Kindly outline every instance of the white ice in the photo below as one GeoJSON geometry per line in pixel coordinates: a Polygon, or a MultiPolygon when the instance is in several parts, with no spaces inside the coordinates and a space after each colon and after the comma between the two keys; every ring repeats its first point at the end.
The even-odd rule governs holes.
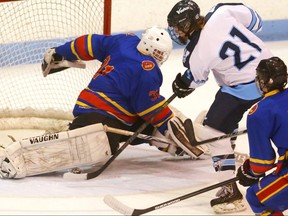
{"type": "MultiPolygon", "coordinates": [[[[103,196],[112,195],[127,205],[133,208],[147,208],[217,183],[212,166],[211,159],[193,160],[178,160],[146,144],[136,146],[130,146],[122,152],[116,160],[97,178],[86,181],[68,181],[63,179],[60,173],[46,175],[15,180],[0,180],[0,215],[121,215],[103,202],[103,196]]],[[[214,196],[217,190],[212,190],[146,214],[148,215],[215,215],[209,203],[214,196]]],[[[212,75],[209,81],[186,98],[182,99],[175,99],[171,104],[193,120],[201,110],[208,109],[218,88],[212,75]]],[[[182,49],[174,49],[170,58],[162,67],[164,78],[163,87],[161,92],[167,99],[172,93],[171,84],[177,73],[185,71],[181,63],[182,55],[182,49]]],[[[0,143],[10,142],[8,135],[12,135],[18,139],[40,134],[44,131],[20,130],[0,131],[0,143]]],[[[274,54],[288,63],[288,53],[287,49],[288,41],[272,42],[267,43],[271,48],[274,54]]],[[[246,135],[241,135],[237,141],[237,150],[244,153],[248,153],[246,135]]],[[[247,204],[247,210],[233,214],[235,215],[254,215],[247,204]]],[[[245,129],[245,116],[240,126],[245,129]]],[[[245,195],[245,188],[240,186],[241,191],[245,195]]]]}

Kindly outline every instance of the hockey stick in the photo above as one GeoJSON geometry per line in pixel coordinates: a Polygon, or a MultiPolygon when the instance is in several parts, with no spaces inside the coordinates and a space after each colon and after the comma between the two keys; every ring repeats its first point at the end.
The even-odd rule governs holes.
{"type": "MultiPolygon", "coordinates": [[[[103,127],[105,132],[108,132],[123,135],[127,136],[131,136],[135,133],[134,132],[120,129],[107,126],[108,125],[104,125],[103,127]]],[[[167,144],[171,144],[171,141],[167,140],[168,139],[163,139],[159,137],[146,135],[147,134],[138,134],[137,137],[138,138],[149,141],[154,141],[163,143],[167,144]]]]}
{"type": "MultiPolygon", "coordinates": [[[[166,144],[172,144],[170,143],[172,142],[167,139],[163,139],[159,137],[146,135],[147,134],[140,134],[136,137],[143,139],[143,140],[160,142],[166,144]]],[[[134,134],[134,132],[120,129],[111,127],[109,127],[106,125],[103,126],[105,132],[109,132],[118,134],[128,136],[130,136],[134,134]]],[[[236,158],[236,161],[240,163],[243,163],[248,157],[249,159],[249,155],[247,154],[235,151],[234,153],[236,158]]],[[[222,136],[221,137],[213,138],[213,140],[216,139],[220,140],[222,136]]],[[[223,139],[227,138],[226,135],[223,139]]],[[[237,136],[237,135],[238,134],[234,135],[237,136]]],[[[205,142],[204,145],[206,142],[205,140],[205,142]]],[[[201,144],[203,144],[202,142],[201,144]]]]}
{"type": "Polygon", "coordinates": [[[247,133],[247,129],[240,131],[235,132],[227,134],[221,136],[208,139],[207,140],[197,141],[195,136],[194,129],[191,119],[186,119],[184,123],[184,129],[185,127],[187,137],[192,146],[196,147],[196,146],[212,142],[217,141],[223,139],[235,137],[243,134],[247,133]]]}
{"type": "MultiPolygon", "coordinates": [[[[213,138],[199,142],[195,140],[197,139],[195,137],[193,142],[190,141],[192,145],[192,148],[189,144],[189,151],[192,151],[195,155],[195,150],[193,147],[215,141],[228,138],[234,137],[246,133],[246,130],[242,131],[241,131],[230,134],[226,134],[222,136],[213,138]]],[[[168,139],[163,139],[159,137],[151,136],[143,134],[138,134],[137,137],[144,140],[150,141],[154,141],[163,143],[167,144],[171,144],[171,141],[167,140],[168,139]]],[[[128,136],[130,136],[134,134],[134,132],[120,129],[111,127],[109,127],[106,125],[104,125],[104,131],[123,135],[128,136]]],[[[186,130],[190,138],[194,133],[194,131],[192,130],[191,132],[191,128],[193,129],[193,126],[189,125],[190,129],[186,130]]],[[[187,125],[186,126],[185,125],[187,122],[184,124],[186,129],[187,125]]],[[[240,155],[240,153],[236,153],[239,155],[240,155]]],[[[188,151],[187,148],[186,151],[188,151]]]]}
{"type": "Polygon", "coordinates": [[[135,140],[140,133],[151,123],[154,119],[164,108],[168,106],[168,105],[176,96],[175,92],[162,106],[158,108],[158,110],[146,121],[136,130],[132,136],[130,136],[126,142],[111,156],[101,168],[95,171],[90,172],[86,173],[75,174],[73,173],[65,173],[63,176],[63,178],[67,179],[76,180],[89,180],[94,178],[100,175],[117,157],[131,142],[135,140]]]}
{"type": "Polygon", "coordinates": [[[107,194],[104,198],[104,202],[113,209],[118,212],[124,215],[131,215],[135,216],[140,215],[168,206],[179,202],[184,200],[195,196],[209,191],[225,185],[231,183],[238,181],[238,177],[235,177],[230,179],[201,189],[190,193],[164,202],[144,209],[134,209],[124,204],[112,196],[107,194]]]}

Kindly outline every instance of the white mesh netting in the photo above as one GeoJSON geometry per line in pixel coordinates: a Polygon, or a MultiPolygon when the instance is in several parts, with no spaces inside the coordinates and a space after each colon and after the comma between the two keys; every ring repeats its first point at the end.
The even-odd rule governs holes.
{"type": "Polygon", "coordinates": [[[86,62],[86,69],[79,69],[71,68],[45,78],[42,76],[41,63],[45,52],[48,48],[60,45],[81,35],[91,33],[103,34],[104,16],[104,0],[27,0],[23,1],[4,2],[0,3],[1,24],[0,39],[0,84],[1,88],[0,95],[0,129],[17,128],[42,127],[41,125],[35,126],[33,118],[42,118],[45,122],[49,119],[63,119],[66,121],[72,119],[72,110],[77,97],[80,92],[88,83],[101,64],[96,61],[92,61],[86,62]],[[23,122],[30,118],[33,125],[23,122]],[[8,124],[12,117],[17,122],[8,124]]]}

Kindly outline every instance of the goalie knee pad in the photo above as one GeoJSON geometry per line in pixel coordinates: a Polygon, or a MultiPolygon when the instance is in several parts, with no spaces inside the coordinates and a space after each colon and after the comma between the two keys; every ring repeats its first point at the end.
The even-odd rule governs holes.
{"type": "Polygon", "coordinates": [[[104,163],[111,156],[111,152],[107,136],[101,123],[92,125],[73,130],[33,137],[25,139],[5,145],[0,148],[0,174],[2,178],[22,178],[26,176],[30,176],[68,169],[76,167],[94,165],[98,163],[104,163]]]}

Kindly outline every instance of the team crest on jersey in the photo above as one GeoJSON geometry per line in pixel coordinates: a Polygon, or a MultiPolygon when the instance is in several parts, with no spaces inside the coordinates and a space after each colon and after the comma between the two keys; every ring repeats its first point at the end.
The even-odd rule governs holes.
{"type": "Polygon", "coordinates": [[[159,90],[153,90],[149,92],[149,95],[152,101],[158,100],[157,99],[161,96],[160,95],[158,91],[159,90]]]}
{"type": "Polygon", "coordinates": [[[258,108],[258,104],[255,104],[249,111],[248,115],[252,115],[257,109],[258,108]]]}
{"type": "Polygon", "coordinates": [[[155,66],[155,65],[152,61],[146,60],[142,62],[142,68],[145,70],[152,70],[155,66]]]}

